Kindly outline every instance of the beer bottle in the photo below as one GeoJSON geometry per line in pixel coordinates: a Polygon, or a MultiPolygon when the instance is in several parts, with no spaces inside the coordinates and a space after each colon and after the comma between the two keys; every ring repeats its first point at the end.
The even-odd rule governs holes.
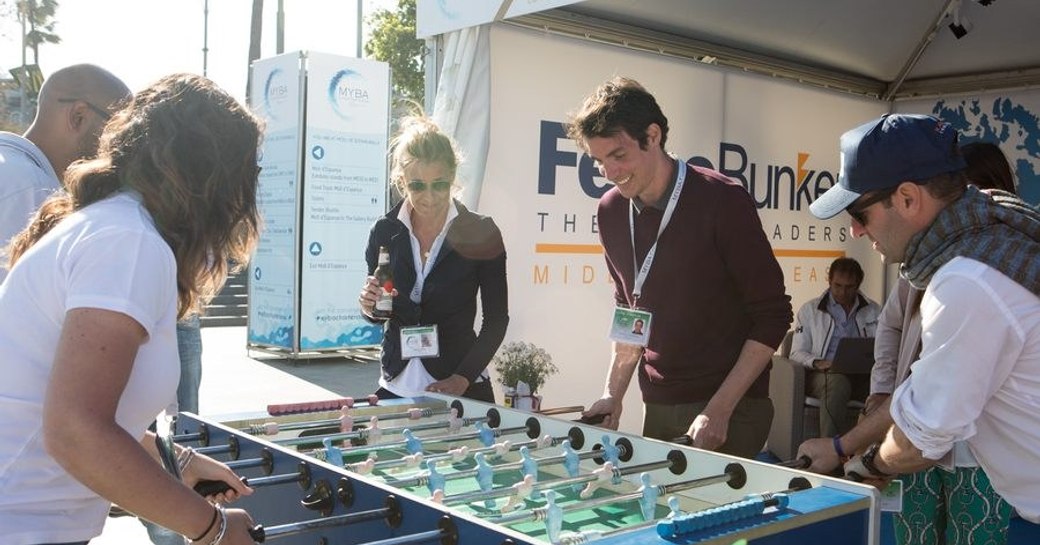
{"type": "Polygon", "coordinates": [[[380,293],[373,310],[373,317],[387,319],[391,316],[393,297],[392,293],[394,288],[393,281],[393,277],[390,265],[389,252],[386,246],[381,246],[379,250],[378,265],[374,273],[377,283],[380,288],[380,293]]]}

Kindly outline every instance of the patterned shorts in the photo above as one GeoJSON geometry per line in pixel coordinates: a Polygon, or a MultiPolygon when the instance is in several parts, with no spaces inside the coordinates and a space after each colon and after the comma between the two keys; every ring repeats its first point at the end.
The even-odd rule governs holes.
{"type": "Polygon", "coordinates": [[[991,486],[989,479],[981,468],[957,468],[953,472],[936,467],[918,473],[899,476],[903,481],[903,512],[893,517],[897,545],[1006,545],[1011,507],[991,486]]]}

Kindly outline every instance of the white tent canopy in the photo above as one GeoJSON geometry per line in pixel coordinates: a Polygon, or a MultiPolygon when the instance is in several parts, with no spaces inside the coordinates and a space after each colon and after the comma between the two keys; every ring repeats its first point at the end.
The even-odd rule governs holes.
{"type": "Polygon", "coordinates": [[[490,86],[486,36],[479,26],[499,22],[553,34],[604,43],[760,74],[890,102],[945,95],[1040,87],[1040,2],[1033,0],[653,0],[645,3],[628,0],[529,0],[523,1],[417,0],[418,36],[431,38],[431,89],[436,88],[434,116],[460,143],[468,158],[459,175],[467,189],[463,201],[476,207],[481,191],[490,126],[488,100],[490,86]],[[958,25],[967,32],[958,38],[949,25],[958,25]]]}
{"type": "Polygon", "coordinates": [[[475,2],[464,0],[419,0],[419,36],[426,36],[497,20],[541,30],[601,41],[794,79],[889,100],[920,96],[1038,86],[1040,77],[1040,2],[1029,0],[654,0],[646,3],[622,0],[475,2]],[[954,22],[970,30],[959,40],[948,27],[954,22]]]}

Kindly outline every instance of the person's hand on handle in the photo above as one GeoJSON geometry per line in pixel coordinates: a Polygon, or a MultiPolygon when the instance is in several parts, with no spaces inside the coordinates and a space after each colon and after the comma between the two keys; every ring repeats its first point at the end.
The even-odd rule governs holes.
{"type": "Polygon", "coordinates": [[[586,418],[598,415],[606,415],[602,422],[598,426],[614,430],[618,428],[623,407],[621,400],[609,396],[605,396],[591,405],[588,409],[582,412],[582,417],[586,418]]]}
{"type": "Polygon", "coordinates": [[[447,378],[433,383],[427,386],[426,391],[446,394],[454,396],[461,396],[469,387],[470,381],[461,375],[453,374],[447,378]]]}
{"type": "Polygon", "coordinates": [[[227,509],[219,516],[213,527],[197,540],[188,540],[192,545],[199,544],[209,544],[219,535],[223,525],[223,538],[218,542],[222,545],[255,545],[256,542],[248,531],[256,525],[253,519],[246,511],[239,509],[227,509]],[[225,520],[219,520],[221,516],[225,520]]]}
{"type": "Polygon", "coordinates": [[[822,474],[830,474],[841,465],[841,461],[838,456],[833,444],[833,439],[829,438],[815,438],[804,441],[798,448],[797,457],[805,456],[812,460],[812,464],[806,469],[809,471],[822,474]]]}
{"type": "Polygon", "coordinates": [[[709,450],[715,450],[724,444],[727,438],[728,434],[729,415],[711,415],[707,409],[694,419],[687,433],[693,440],[693,447],[709,450]]]}
{"type": "Polygon", "coordinates": [[[197,453],[182,470],[182,481],[190,487],[193,487],[201,481],[220,481],[228,484],[230,488],[222,492],[207,497],[209,501],[224,503],[233,501],[242,496],[253,494],[253,489],[243,483],[239,476],[226,465],[207,456],[197,453]]]}
{"type": "Polygon", "coordinates": [[[844,464],[844,469],[845,477],[851,480],[872,486],[880,490],[884,490],[895,476],[888,475],[881,476],[873,474],[863,463],[862,455],[856,455],[844,464]]]}

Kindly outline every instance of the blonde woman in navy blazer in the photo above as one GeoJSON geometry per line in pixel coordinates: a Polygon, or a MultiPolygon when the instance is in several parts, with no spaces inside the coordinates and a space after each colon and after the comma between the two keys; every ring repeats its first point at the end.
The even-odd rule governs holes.
{"type": "Polygon", "coordinates": [[[428,391],[494,402],[493,390],[485,369],[503,340],[508,322],[506,255],[501,233],[491,218],[475,214],[453,198],[458,158],[453,142],[427,117],[413,117],[402,120],[400,134],[392,141],[392,182],[404,198],[396,207],[373,225],[365,254],[369,273],[360,295],[361,311],[374,323],[373,309],[381,289],[372,274],[377,265],[379,247],[388,247],[395,288],[392,316],[384,322],[379,398],[411,397],[428,391]],[[407,358],[401,355],[401,327],[437,325],[437,357],[407,358]],[[481,301],[482,316],[479,331],[474,331],[478,293],[481,301]]]}

